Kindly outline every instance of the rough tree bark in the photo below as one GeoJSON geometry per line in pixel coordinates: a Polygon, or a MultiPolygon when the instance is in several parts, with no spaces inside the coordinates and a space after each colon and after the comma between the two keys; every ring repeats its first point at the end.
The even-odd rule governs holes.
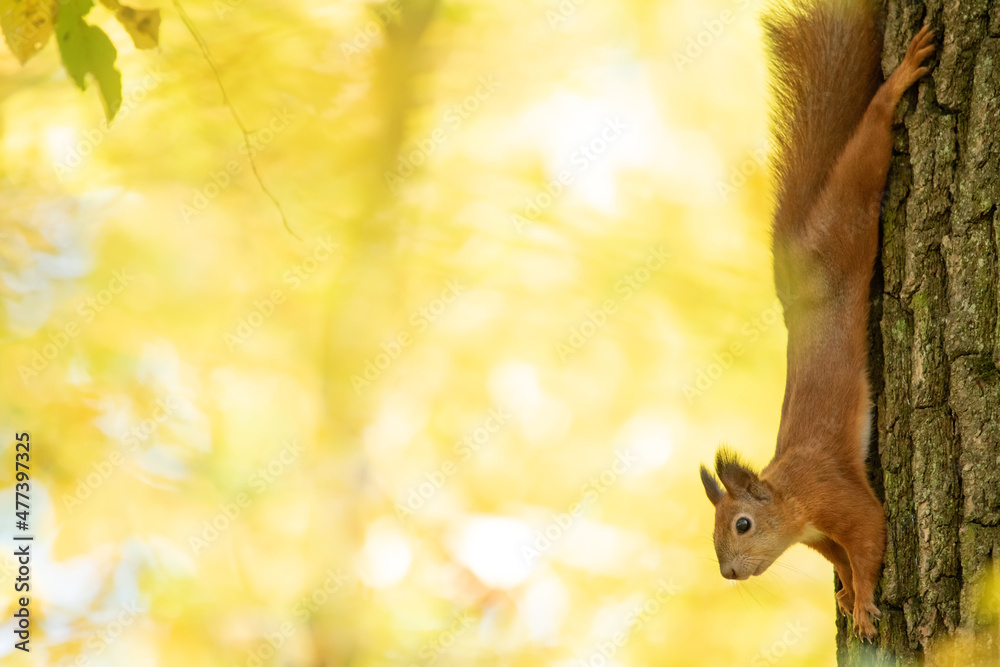
{"type": "Polygon", "coordinates": [[[883,204],[881,257],[873,287],[871,371],[877,415],[877,446],[872,448],[870,468],[873,485],[884,500],[888,523],[888,544],[877,602],[883,612],[875,648],[847,636],[848,620],[838,616],[838,661],[840,665],[1000,664],[1000,641],[996,612],[1000,597],[983,586],[1000,562],[1000,331],[997,247],[1000,239],[1000,0],[890,0],[885,7],[884,74],[888,74],[899,61],[909,40],[926,20],[938,33],[932,76],[905,98],[897,117],[895,153],[883,204]]]}

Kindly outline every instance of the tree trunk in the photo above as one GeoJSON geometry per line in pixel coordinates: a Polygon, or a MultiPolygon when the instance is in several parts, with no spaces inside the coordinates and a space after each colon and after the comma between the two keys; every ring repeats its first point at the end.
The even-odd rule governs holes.
{"type": "Polygon", "coordinates": [[[842,665],[949,664],[1000,665],[996,611],[1000,597],[987,585],[1000,558],[1000,326],[997,248],[1000,235],[1000,0],[890,0],[886,6],[883,72],[887,75],[900,60],[910,38],[926,21],[938,32],[932,75],[906,96],[897,117],[895,150],[882,212],[882,248],[873,288],[871,375],[877,416],[877,443],[868,462],[873,486],[883,499],[889,527],[885,564],[876,601],[883,612],[874,648],[848,636],[848,619],[838,615],[838,662],[842,665]]]}

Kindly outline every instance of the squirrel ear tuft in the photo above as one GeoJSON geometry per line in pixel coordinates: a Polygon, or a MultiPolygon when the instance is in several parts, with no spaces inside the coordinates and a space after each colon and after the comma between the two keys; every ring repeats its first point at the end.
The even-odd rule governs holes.
{"type": "Polygon", "coordinates": [[[724,492],[715,478],[704,465],[700,465],[700,476],[708,498],[713,505],[717,505],[721,499],[724,492]]]}
{"type": "Polygon", "coordinates": [[[757,473],[736,452],[724,447],[718,450],[716,458],[716,473],[728,492],[735,497],[744,497],[749,496],[759,501],[768,502],[773,499],[773,491],[768,483],[760,479],[757,473]]]}

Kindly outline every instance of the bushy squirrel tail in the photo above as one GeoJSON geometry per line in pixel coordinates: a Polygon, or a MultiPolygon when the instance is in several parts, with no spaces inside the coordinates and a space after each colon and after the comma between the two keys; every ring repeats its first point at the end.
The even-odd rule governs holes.
{"type": "Polygon", "coordinates": [[[882,81],[880,65],[882,42],[877,9],[873,0],[781,0],[770,4],[763,17],[771,91],[772,162],[776,184],[775,236],[793,231],[803,223],[814,201],[823,188],[831,169],[859,122],[882,81]]]}

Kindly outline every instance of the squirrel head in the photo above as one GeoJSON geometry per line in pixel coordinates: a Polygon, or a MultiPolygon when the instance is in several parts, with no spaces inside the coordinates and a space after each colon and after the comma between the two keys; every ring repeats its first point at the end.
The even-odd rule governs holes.
{"type": "Polygon", "coordinates": [[[706,493],[716,510],[714,534],[714,542],[721,573],[726,579],[741,580],[761,574],[796,540],[796,535],[801,531],[792,508],[771,483],[763,479],[733,451],[723,447],[716,454],[715,467],[719,482],[703,464],[700,469],[701,477],[706,493]]]}

